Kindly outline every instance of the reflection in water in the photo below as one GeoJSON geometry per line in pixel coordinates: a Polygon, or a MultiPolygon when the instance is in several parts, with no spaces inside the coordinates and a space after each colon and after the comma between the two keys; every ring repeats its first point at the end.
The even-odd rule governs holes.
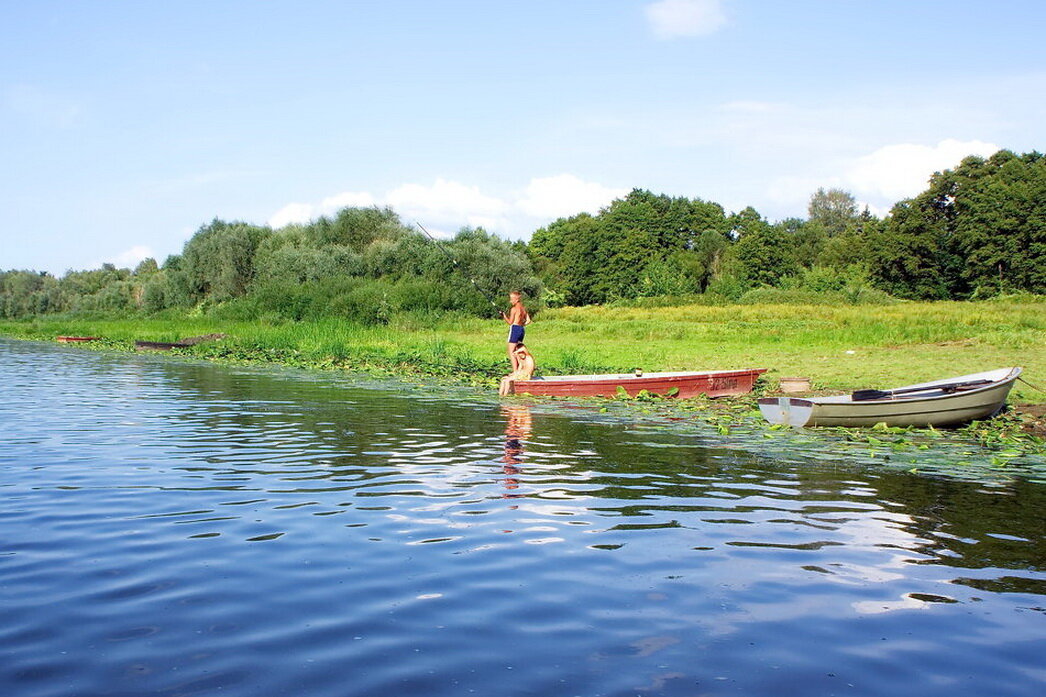
{"type": "MultiPolygon", "coordinates": [[[[503,404],[500,409],[505,422],[504,471],[507,476],[504,481],[505,488],[509,490],[518,489],[519,485],[518,476],[523,463],[524,449],[524,443],[531,438],[532,424],[532,414],[529,406],[521,404],[503,404]]],[[[504,497],[520,497],[520,494],[505,492],[504,497]]]]}
{"type": "Polygon", "coordinates": [[[578,694],[692,694],[1038,695],[1046,627],[1046,487],[1017,477],[1004,482],[944,479],[804,452],[767,453],[764,440],[725,442],[716,432],[667,430],[548,403],[502,405],[474,394],[355,382],[327,374],[236,368],[0,342],[0,594],[5,612],[0,634],[0,695],[103,694],[343,695],[578,694]]]}

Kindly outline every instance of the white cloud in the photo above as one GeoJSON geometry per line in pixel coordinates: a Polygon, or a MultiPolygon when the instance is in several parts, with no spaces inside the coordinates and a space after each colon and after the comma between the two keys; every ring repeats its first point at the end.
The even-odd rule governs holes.
{"type": "Polygon", "coordinates": [[[867,209],[882,218],[897,201],[913,197],[925,190],[933,173],[958,166],[964,158],[971,155],[989,156],[1001,149],[996,144],[976,140],[966,141],[947,139],[932,146],[907,143],[884,146],[864,155],[848,159],[839,159],[821,165],[835,174],[823,176],[806,174],[778,177],[769,183],[766,192],[770,201],[792,211],[804,210],[810,197],[818,188],[840,188],[854,194],[860,210],[867,209]]]}
{"type": "MultiPolygon", "coordinates": [[[[105,260],[118,268],[134,268],[142,261],[147,258],[156,258],[156,254],[150,247],[143,245],[136,245],[105,260]]],[[[99,267],[103,264],[99,262],[88,265],[86,268],[94,269],[99,267]]]]}
{"type": "Polygon", "coordinates": [[[377,205],[373,196],[366,192],[343,192],[323,199],[319,204],[299,203],[290,203],[279,210],[269,218],[268,223],[272,228],[280,228],[290,224],[302,224],[324,215],[332,214],[345,207],[367,207],[377,205]]]}
{"type": "Polygon", "coordinates": [[[720,29],[726,22],[721,0],[660,0],[649,5],[645,9],[646,17],[655,36],[660,39],[667,39],[708,35],[720,29]]]}
{"type": "Polygon", "coordinates": [[[437,217],[452,216],[465,218],[471,215],[499,215],[507,209],[507,204],[500,199],[483,194],[477,186],[471,186],[440,178],[432,185],[406,184],[387,193],[384,200],[401,214],[411,214],[428,215],[437,217]]]}
{"type": "Polygon", "coordinates": [[[293,223],[305,223],[318,216],[315,212],[318,207],[311,204],[303,203],[290,203],[280,209],[269,218],[268,223],[272,228],[280,228],[293,223]]]}
{"type": "Polygon", "coordinates": [[[571,173],[531,179],[517,196],[500,197],[484,192],[477,186],[440,178],[431,184],[406,183],[381,195],[364,192],[346,192],[325,198],[318,204],[291,202],[273,214],[267,222],[276,229],[291,223],[304,223],[347,206],[390,206],[407,225],[419,221],[434,236],[450,237],[463,226],[478,227],[509,237],[519,237],[557,218],[585,212],[596,213],[615,199],[628,194],[628,189],[612,188],[598,183],[585,181],[571,173]]]}
{"type": "Polygon", "coordinates": [[[554,219],[574,215],[581,212],[594,214],[617,198],[625,196],[629,190],[610,188],[597,183],[584,181],[570,173],[555,176],[532,179],[526,188],[523,196],[516,204],[518,208],[528,215],[537,218],[554,219]]]}
{"type": "Polygon", "coordinates": [[[377,204],[374,198],[369,192],[343,192],[322,200],[321,207],[323,214],[335,212],[346,207],[370,207],[377,204]]]}
{"type": "Polygon", "coordinates": [[[948,139],[940,142],[935,146],[912,144],[899,144],[882,147],[868,155],[858,158],[846,174],[846,180],[855,191],[866,195],[883,197],[894,201],[917,195],[927,187],[930,176],[935,172],[956,167],[968,155],[990,156],[1001,148],[997,145],[981,141],[962,141],[948,139]]]}
{"type": "Polygon", "coordinates": [[[503,232],[511,225],[505,215],[510,205],[498,198],[483,193],[478,186],[468,185],[458,182],[439,178],[431,185],[408,183],[390,191],[383,197],[383,203],[393,208],[407,225],[418,221],[431,233],[438,236],[450,237],[463,226],[482,227],[490,231],[503,232]]]}

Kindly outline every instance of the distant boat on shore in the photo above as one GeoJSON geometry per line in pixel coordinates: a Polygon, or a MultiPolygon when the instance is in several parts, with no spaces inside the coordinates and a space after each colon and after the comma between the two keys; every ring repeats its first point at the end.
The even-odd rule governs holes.
{"type": "Polygon", "coordinates": [[[176,342],[163,342],[139,340],[134,341],[136,350],[151,350],[168,351],[175,348],[186,348],[204,342],[220,340],[226,336],[223,332],[198,336],[184,338],[176,342]]]}
{"type": "Polygon", "coordinates": [[[56,336],[56,341],[62,343],[74,343],[95,341],[100,339],[100,337],[91,337],[69,336],[56,336]]]}
{"type": "Polygon", "coordinates": [[[618,389],[624,390],[629,396],[636,396],[642,391],[657,395],[684,398],[694,397],[702,394],[713,397],[744,394],[750,392],[757,378],[768,370],[760,368],[716,371],[647,373],[640,372],[621,374],[555,376],[526,380],[513,381],[513,393],[537,396],[601,397],[613,397],[619,394],[618,389]]]}
{"type": "Polygon", "coordinates": [[[154,350],[167,351],[176,348],[184,348],[190,345],[182,342],[162,342],[139,340],[134,341],[136,350],[154,350]]]}
{"type": "Polygon", "coordinates": [[[1013,384],[1023,371],[1020,367],[1011,367],[885,390],[860,390],[847,395],[805,398],[759,398],[759,408],[764,418],[771,423],[795,426],[823,426],[868,427],[881,423],[888,426],[943,427],[953,426],[993,416],[1003,408],[1013,384]]]}

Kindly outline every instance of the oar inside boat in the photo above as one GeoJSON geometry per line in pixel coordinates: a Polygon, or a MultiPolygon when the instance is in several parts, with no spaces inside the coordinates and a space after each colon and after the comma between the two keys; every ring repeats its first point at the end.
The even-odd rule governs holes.
{"type": "Polygon", "coordinates": [[[929,385],[891,390],[885,390],[867,389],[854,391],[851,395],[852,401],[863,401],[885,399],[901,394],[912,394],[921,392],[938,391],[948,394],[961,390],[991,383],[993,380],[983,379],[969,381],[929,385]]]}

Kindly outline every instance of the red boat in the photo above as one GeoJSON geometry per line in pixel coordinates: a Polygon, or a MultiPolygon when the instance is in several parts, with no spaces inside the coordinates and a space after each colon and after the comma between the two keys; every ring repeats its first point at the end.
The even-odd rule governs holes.
{"type": "Polygon", "coordinates": [[[56,341],[63,343],[67,343],[86,342],[99,340],[99,337],[90,337],[68,336],[57,336],[56,341]]]}
{"type": "Polygon", "coordinates": [[[750,392],[756,379],[768,369],[739,369],[718,371],[591,375],[557,376],[513,381],[513,393],[540,396],[559,396],[588,397],[593,396],[616,397],[620,387],[631,397],[644,390],[653,394],[686,398],[703,394],[710,397],[744,394],[750,392]]]}

